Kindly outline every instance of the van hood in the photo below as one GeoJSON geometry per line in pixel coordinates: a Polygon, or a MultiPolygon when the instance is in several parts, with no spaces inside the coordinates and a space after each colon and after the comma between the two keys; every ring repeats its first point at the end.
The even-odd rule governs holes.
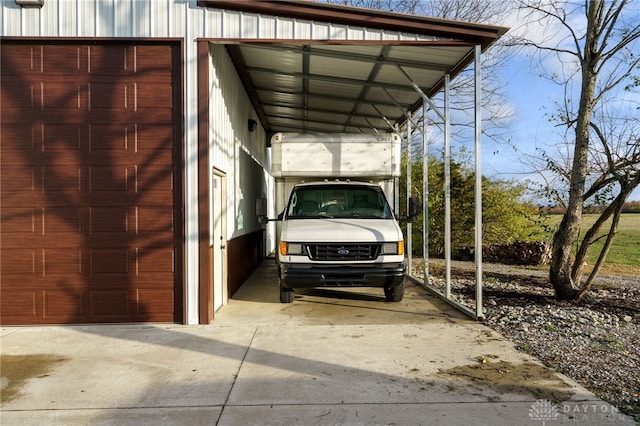
{"type": "Polygon", "coordinates": [[[342,219],[326,218],[324,219],[293,219],[284,221],[282,225],[281,239],[291,242],[345,242],[389,242],[403,240],[402,233],[396,221],[392,219],[342,219]]]}

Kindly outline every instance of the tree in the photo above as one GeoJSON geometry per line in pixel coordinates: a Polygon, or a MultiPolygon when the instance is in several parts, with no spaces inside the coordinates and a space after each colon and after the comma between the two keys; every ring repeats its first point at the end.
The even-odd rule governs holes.
{"type": "Polygon", "coordinates": [[[537,1],[520,4],[532,20],[542,24],[557,24],[566,36],[564,40],[548,43],[524,39],[519,41],[518,45],[535,47],[546,60],[555,60],[562,65],[562,72],[554,77],[564,88],[565,97],[560,112],[554,117],[573,135],[570,164],[565,164],[550,156],[546,158],[549,167],[563,177],[568,187],[566,210],[558,230],[554,233],[549,278],[558,300],[577,300],[587,293],[615,235],[619,216],[625,201],[640,182],[640,140],[636,106],[635,116],[628,117],[630,101],[620,102],[621,93],[633,91],[638,88],[638,79],[632,74],[640,68],[640,58],[637,54],[640,37],[640,19],[638,11],[630,0],[590,0],[581,5],[565,2],[537,1]],[[606,242],[596,265],[587,281],[582,285],[584,259],[607,219],[611,220],[606,242]],[[593,200],[606,205],[599,219],[584,235],[575,255],[572,250],[579,238],[584,204],[593,200]],[[580,86],[575,93],[579,103],[572,102],[575,84],[580,86]]]}
{"type": "Polygon", "coordinates": [[[420,4],[420,0],[326,0],[326,3],[341,4],[349,6],[392,11],[415,14],[420,4]]]}
{"type": "MultiPolygon", "coordinates": [[[[538,227],[534,219],[538,211],[535,206],[521,201],[526,188],[522,184],[484,177],[483,182],[483,244],[502,244],[531,239],[538,227]]],[[[474,245],[475,212],[473,206],[474,200],[473,196],[475,181],[473,168],[462,162],[453,161],[451,165],[451,173],[452,243],[453,247],[466,247],[474,245]]],[[[431,190],[428,195],[429,214],[428,218],[430,255],[442,255],[444,248],[444,163],[432,156],[429,160],[429,178],[431,190]]],[[[412,240],[414,254],[423,255],[423,227],[424,215],[420,214],[413,226],[413,236],[412,240]]],[[[412,162],[412,182],[421,186],[413,189],[412,194],[422,202],[422,185],[423,161],[412,162]]],[[[406,169],[407,163],[405,154],[402,161],[402,171],[400,179],[400,204],[405,205],[406,189],[406,169]]]]}

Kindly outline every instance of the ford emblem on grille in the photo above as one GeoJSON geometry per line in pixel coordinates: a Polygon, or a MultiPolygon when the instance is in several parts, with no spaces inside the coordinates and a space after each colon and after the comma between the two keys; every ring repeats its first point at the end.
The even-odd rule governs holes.
{"type": "Polygon", "coordinates": [[[349,250],[342,248],[340,249],[338,249],[337,253],[340,255],[348,255],[350,253],[349,250]]]}

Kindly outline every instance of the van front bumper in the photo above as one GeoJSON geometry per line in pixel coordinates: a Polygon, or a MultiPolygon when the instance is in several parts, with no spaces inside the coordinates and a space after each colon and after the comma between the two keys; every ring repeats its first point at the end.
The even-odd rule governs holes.
{"type": "Polygon", "coordinates": [[[298,288],[329,287],[374,287],[393,288],[402,284],[406,274],[406,265],[403,261],[399,263],[391,263],[370,265],[346,265],[296,264],[279,264],[279,271],[280,283],[282,287],[291,289],[298,288]]]}

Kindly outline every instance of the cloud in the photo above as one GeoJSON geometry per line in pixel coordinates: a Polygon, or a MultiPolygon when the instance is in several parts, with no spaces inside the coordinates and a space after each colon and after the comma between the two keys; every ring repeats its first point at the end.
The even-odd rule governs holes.
{"type": "Polygon", "coordinates": [[[533,67],[540,67],[540,73],[549,76],[555,76],[565,79],[575,74],[578,69],[578,63],[576,57],[567,53],[560,53],[564,50],[572,52],[576,50],[576,45],[569,27],[578,37],[585,32],[586,22],[583,8],[574,4],[553,1],[544,3],[542,7],[549,13],[564,17],[562,21],[536,9],[513,7],[505,16],[502,24],[510,27],[507,37],[510,43],[517,43],[522,47],[515,52],[515,58],[529,61],[533,67]],[[545,49],[539,49],[535,46],[543,47],[545,49]]]}

